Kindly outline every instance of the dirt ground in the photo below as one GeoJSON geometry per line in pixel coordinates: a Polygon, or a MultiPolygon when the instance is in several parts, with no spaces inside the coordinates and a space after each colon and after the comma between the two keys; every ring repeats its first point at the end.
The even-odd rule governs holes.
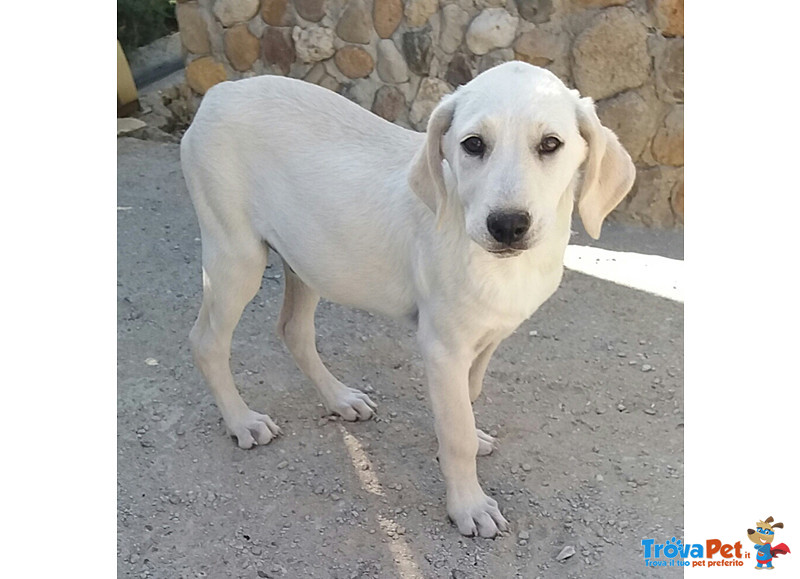
{"type": "MultiPolygon", "coordinates": [[[[274,255],[258,296],[247,308],[234,338],[232,366],[240,392],[254,410],[267,411],[285,433],[269,445],[244,452],[227,436],[218,411],[191,358],[186,339],[200,305],[200,243],[196,219],[184,185],[176,145],[120,137],[118,144],[118,577],[355,578],[390,577],[460,578],[647,577],[640,540],[683,536],[683,304],[568,270],[557,294],[500,347],[488,369],[484,393],[475,406],[478,426],[498,437],[498,449],[477,461],[480,480],[511,522],[511,532],[494,540],[462,537],[446,518],[443,481],[435,459],[436,444],[421,361],[411,328],[377,316],[322,301],[317,314],[318,346],[331,371],[345,383],[366,390],[379,407],[375,420],[349,424],[327,417],[311,383],[303,377],[274,331],[282,294],[282,267],[274,255]]],[[[612,223],[597,246],[682,258],[682,232],[655,232],[612,223]]],[[[658,577],[682,574],[678,569],[658,571],[658,577]]]]}

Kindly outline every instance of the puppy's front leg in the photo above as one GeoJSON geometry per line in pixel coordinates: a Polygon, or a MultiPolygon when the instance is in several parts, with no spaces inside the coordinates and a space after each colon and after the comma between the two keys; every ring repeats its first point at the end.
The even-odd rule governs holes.
{"type": "Polygon", "coordinates": [[[438,456],[447,490],[446,502],[448,515],[463,535],[471,536],[477,534],[483,537],[495,537],[497,533],[508,529],[508,524],[498,508],[497,502],[484,493],[478,481],[476,467],[476,456],[478,449],[478,440],[469,395],[469,371],[473,356],[466,349],[453,344],[451,340],[442,340],[430,325],[421,320],[420,324],[419,339],[425,362],[439,448],[438,456]]]}

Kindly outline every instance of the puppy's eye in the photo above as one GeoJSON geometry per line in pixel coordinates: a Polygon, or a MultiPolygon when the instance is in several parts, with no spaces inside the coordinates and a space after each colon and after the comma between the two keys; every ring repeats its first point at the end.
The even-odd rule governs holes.
{"type": "Polygon", "coordinates": [[[480,137],[475,136],[471,136],[464,140],[461,144],[462,148],[470,155],[475,156],[482,156],[484,153],[486,148],[485,144],[480,137]]]}
{"type": "Polygon", "coordinates": [[[549,154],[554,152],[561,147],[562,143],[557,137],[551,135],[543,138],[538,147],[539,152],[545,154],[549,154]]]}

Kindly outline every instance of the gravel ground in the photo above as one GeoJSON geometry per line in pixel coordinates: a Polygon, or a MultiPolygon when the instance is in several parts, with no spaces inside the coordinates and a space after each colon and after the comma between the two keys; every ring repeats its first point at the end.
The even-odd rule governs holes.
{"type": "MultiPolygon", "coordinates": [[[[443,480],[434,457],[436,444],[422,366],[411,329],[389,320],[322,301],[317,317],[319,351],[333,373],[345,383],[366,390],[379,405],[377,418],[364,423],[344,423],[326,416],[319,399],[274,332],[282,294],[282,269],[276,257],[266,272],[260,293],[246,310],[234,338],[232,366],[241,394],[254,410],[267,410],[285,434],[268,446],[242,451],[226,434],[219,412],[192,361],[186,339],[200,304],[200,235],[180,170],[177,145],[121,137],[118,150],[118,577],[190,577],[293,578],[442,577],[446,578],[647,577],[640,542],[643,537],[683,537],[683,304],[567,270],[556,295],[499,348],[488,370],[483,394],[475,406],[478,425],[499,439],[493,455],[478,458],[479,477],[511,523],[512,532],[494,540],[461,537],[445,516],[443,480]]],[[[598,246],[682,258],[682,232],[654,232],[610,224],[598,246]]],[[[679,575],[678,568],[658,571],[658,576],[679,575]]]]}

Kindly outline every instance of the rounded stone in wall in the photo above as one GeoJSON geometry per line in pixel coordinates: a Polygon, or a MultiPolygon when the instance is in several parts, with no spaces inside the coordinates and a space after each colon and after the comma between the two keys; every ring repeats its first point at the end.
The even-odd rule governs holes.
{"type": "Polygon", "coordinates": [[[599,13],[590,24],[575,40],[572,52],[574,81],[581,94],[592,97],[599,100],[611,96],[624,90],[640,86],[646,82],[650,75],[650,58],[647,48],[647,29],[631,11],[626,8],[610,8],[599,13]]]}
{"type": "Polygon", "coordinates": [[[268,26],[263,20],[262,18],[253,18],[246,24],[251,34],[256,37],[260,39],[263,35],[264,31],[268,26]]]}
{"type": "Polygon", "coordinates": [[[318,85],[333,91],[337,92],[340,86],[337,80],[326,72],[325,67],[323,63],[317,63],[312,67],[304,78],[305,81],[318,85]]]}
{"type": "Polygon", "coordinates": [[[292,31],[292,37],[297,55],[302,61],[310,63],[325,60],[333,56],[335,52],[334,43],[334,33],[332,29],[319,26],[312,26],[305,29],[295,26],[292,31]]]}
{"type": "Polygon", "coordinates": [[[597,104],[597,112],[602,124],[614,132],[618,137],[621,143],[634,161],[638,161],[650,142],[657,129],[662,108],[651,86],[644,89],[630,90],[604,100],[597,104]]]}
{"type": "Polygon", "coordinates": [[[223,26],[228,27],[238,23],[245,22],[255,16],[259,9],[260,0],[216,0],[213,7],[213,13],[223,26]]]}
{"type": "Polygon", "coordinates": [[[382,86],[376,93],[372,108],[374,113],[388,121],[393,122],[400,118],[406,109],[406,103],[405,98],[401,92],[395,87],[391,86],[382,86]]]}
{"type": "Polygon", "coordinates": [[[364,0],[350,0],[340,18],[336,28],[336,32],[339,37],[346,42],[364,44],[368,44],[371,38],[373,26],[369,8],[364,0]]]}
{"type": "Polygon", "coordinates": [[[295,9],[300,16],[306,20],[313,22],[319,22],[325,14],[325,0],[294,0],[295,9]]]}
{"type": "Polygon", "coordinates": [[[261,18],[268,24],[272,26],[288,26],[293,24],[293,20],[288,9],[288,0],[262,0],[261,9],[261,18]]]}
{"type": "Polygon", "coordinates": [[[519,36],[515,41],[513,46],[516,58],[530,64],[543,67],[548,65],[557,59],[566,49],[566,42],[562,37],[550,32],[536,28],[519,36]]]}
{"type": "Polygon", "coordinates": [[[441,13],[441,25],[439,39],[439,45],[441,49],[448,53],[452,53],[456,51],[462,43],[467,26],[470,20],[470,14],[455,4],[448,4],[443,7],[441,13]]]}
{"type": "Polygon", "coordinates": [[[403,17],[403,13],[404,9],[402,0],[374,0],[373,13],[374,28],[381,38],[390,38],[399,25],[403,17]]]}
{"type": "Polygon", "coordinates": [[[425,25],[431,16],[437,12],[438,8],[438,0],[409,0],[405,2],[404,13],[409,27],[419,27],[425,25]]]}
{"type": "Polygon", "coordinates": [[[402,37],[402,50],[409,68],[414,73],[421,76],[426,76],[430,70],[430,66],[433,55],[430,27],[422,29],[405,32],[402,37]]]}
{"type": "Polygon", "coordinates": [[[246,24],[240,24],[226,30],[224,37],[224,47],[225,53],[232,67],[238,71],[246,71],[250,69],[259,56],[260,46],[260,40],[251,34],[246,24]]]}
{"type": "Polygon", "coordinates": [[[385,82],[395,84],[406,82],[409,78],[408,67],[402,55],[392,39],[383,39],[378,42],[377,49],[377,71],[380,78],[385,82]]]}
{"type": "Polygon", "coordinates": [[[469,58],[459,53],[454,56],[448,65],[445,76],[445,80],[451,85],[455,87],[468,83],[473,77],[472,65],[469,58]]]}
{"type": "Polygon", "coordinates": [[[658,130],[653,140],[652,147],[653,158],[658,162],[667,165],[679,166],[684,164],[684,129],[683,125],[684,113],[684,109],[683,105],[676,105],[666,116],[662,125],[658,130]]]}
{"type": "Polygon", "coordinates": [[[491,8],[482,11],[470,24],[466,34],[466,45],[472,53],[478,55],[483,55],[494,49],[507,47],[512,44],[519,18],[513,16],[501,8],[491,8]]]}
{"type": "Polygon", "coordinates": [[[684,36],[684,0],[648,0],[648,6],[654,13],[658,29],[666,36],[684,36]]]}
{"type": "Polygon", "coordinates": [[[451,87],[445,82],[437,78],[427,77],[422,79],[418,92],[410,111],[410,122],[419,130],[424,130],[431,114],[443,97],[452,91],[451,87]]]}
{"type": "Polygon", "coordinates": [[[666,38],[655,36],[650,43],[654,64],[657,93],[660,99],[669,103],[682,103],[684,98],[684,38],[666,38]]]}
{"type": "Polygon", "coordinates": [[[179,4],[176,8],[176,18],[179,26],[181,42],[188,51],[195,54],[205,54],[210,52],[210,43],[207,25],[206,21],[199,6],[195,3],[189,4],[179,4]]]}
{"type": "Polygon", "coordinates": [[[371,73],[374,67],[374,62],[372,56],[362,48],[355,46],[349,45],[337,50],[334,58],[337,66],[342,73],[349,78],[353,79],[366,77],[371,73]]]}
{"type": "Polygon", "coordinates": [[[673,227],[679,220],[674,207],[682,211],[683,168],[657,166],[649,168],[638,169],[636,181],[624,207],[624,213],[628,216],[649,226],[662,227],[673,227]]]}
{"type": "Polygon", "coordinates": [[[546,22],[549,20],[554,10],[553,5],[553,0],[517,0],[517,8],[520,16],[527,21],[538,24],[546,22]]]}
{"type": "Polygon", "coordinates": [[[297,56],[295,50],[292,37],[287,29],[269,27],[264,32],[262,36],[262,46],[264,63],[275,66],[283,75],[288,74],[297,56]]]}
{"type": "Polygon", "coordinates": [[[223,64],[216,61],[210,56],[205,56],[190,62],[186,67],[185,72],[187,82],[192,90],[201,95],[203,95],[214,85],[227,80],[227,76],[223,64]]]}

